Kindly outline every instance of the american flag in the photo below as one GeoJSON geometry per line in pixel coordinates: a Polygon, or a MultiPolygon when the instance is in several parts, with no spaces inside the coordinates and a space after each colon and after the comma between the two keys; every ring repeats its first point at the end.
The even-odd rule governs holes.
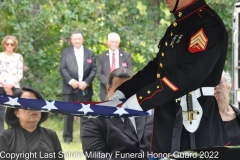
{"type": "Polygon", "coordinates": [[[5,95],[0,95],[0,105],[6,107],[7,107],[36,110],[44,112],[50,112],[64,114],[68,114],[76,116],[92,118],[106,118],[123,117],[140,116],[149,115],[149,113],[147,112],[129,109],[121,108],[117,107],[117,105],[121,104],[125,101],[119,100],[110,101],[102,102],[79,102],[77,103],[65,102],[50,100],[49,100],[27,99],[5,95]]]}

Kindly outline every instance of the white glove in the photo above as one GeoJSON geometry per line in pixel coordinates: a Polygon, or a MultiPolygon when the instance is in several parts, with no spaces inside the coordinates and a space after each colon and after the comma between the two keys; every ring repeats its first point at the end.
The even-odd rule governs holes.
{"type": "Polygon", "coordinates": [[[124,108],[136,110],[143,111],[141,107],[138,102],[136,95],[135,93],[133,96],[132,96],[128,99],[127,100],[121,107],[122,108],[124,108]]]}
{"type": "Polygon", "coordinates": [[[118,90],[116,90],[114,94],[109,98],[109,100],[113,100],[126,99],[125,95],[120,91],[118,90]]]}

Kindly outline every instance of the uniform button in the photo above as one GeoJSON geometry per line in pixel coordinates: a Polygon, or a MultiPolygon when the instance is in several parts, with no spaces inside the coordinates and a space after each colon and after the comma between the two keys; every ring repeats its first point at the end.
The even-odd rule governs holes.
{"type": "Polygon", "coordinates": [[[182,12],[178,12],[178,16],[181,17],[182,16],[182,12]]]}
{"type": "Polygon", "coordinates": [[[142,99],[142,96],[139,96],[139,99],[142,99]]]}
{"type": "Polygon", "coordinates": [[[173,32],[171,32],[170,35],[173,36],[173,32]]]}
{"type": "Polygon", "coordinates": [[[149,89],[147,92],[149,95],[151,93],[149,89]]]}
{"type": "Polygon", "coordinates": [[[173,26],[176,27],[177,26],[177,22],[173,22],[173,26]]]}
{"type": "Polygon", "coordinates": [[[160,62],[160,67],[163,68],[163,64],[161,63],[160,62]]]}
{"type": "Polygon", "coordinates": [[[200,9],[199,12],[202,12],[202,9],[200,9]]]}
{"type": "Polygon", "coordinates": [[[160,74],[158,72],[157,74],[157,78],[160,78],[160,74]]]}
{"type": "Polygon", "coordinates": [[[174,48],[174,45],[172,45],[172,48],[174,48]]]}
{"type": "Polygon", "coordinates": [[[164,52],[161,53],[162,57],[164,57],[164,52]]]}
{"type": "Polygon", "coordinates": [[[159,87],[160,86],[157,86],[157,90],[159,87]]]}
{"type": "Polygon", "coordinates": [[[168,46],[168,42],[165,42],[165,46],[168,46]]]}

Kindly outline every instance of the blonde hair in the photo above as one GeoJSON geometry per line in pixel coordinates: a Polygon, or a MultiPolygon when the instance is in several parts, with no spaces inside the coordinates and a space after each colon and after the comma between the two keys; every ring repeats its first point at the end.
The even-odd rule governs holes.
{"type": "Polygon", "coordinates": [[[14,43],[14,49],[13,50],[15,53],[18,47],[18,41],[16,37],[11,35],[8,35],[4,37],[1,44],[5,52],[5,45],[7,41],[8,40],[12,40],[14,43]]]}

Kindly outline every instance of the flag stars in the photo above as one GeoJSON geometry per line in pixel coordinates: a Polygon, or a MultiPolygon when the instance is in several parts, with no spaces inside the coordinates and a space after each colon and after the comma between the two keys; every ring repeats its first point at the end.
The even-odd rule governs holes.
{"type": "Polygon", "coordinates": [[[90,108],[90,104],[86,104],[86,105],[81,103],[82,107],[82,108],[77,111],[81,112],[85,112],[83,113],[85,114],[89,112],[95,112],[90,108]]]}
{"type": "Polygon", "coordinates": [[[119,114],[119,116],[123,115],[124,114],[130,114],[123,108],[117,108],[117,110],[112,114],[119,114]]]}
{"type": "Polygon", "coordinates": [[[18,98],[13,98],[9,97],[8,96],[9,100],[10,101],[3,103],[6,104],[14,106],[17,105],[17,106],[21,106],[20,102],[19,104],[18,102],[18,98]]]}
{"type": "Polygon", "coordinates": [[[49,111],[53,109],[59,109],[54,105],[55,101],[49,102],[45,100],[46,104],[46,105],[41,108],[43,109],[47,109],[49,111]]]}

